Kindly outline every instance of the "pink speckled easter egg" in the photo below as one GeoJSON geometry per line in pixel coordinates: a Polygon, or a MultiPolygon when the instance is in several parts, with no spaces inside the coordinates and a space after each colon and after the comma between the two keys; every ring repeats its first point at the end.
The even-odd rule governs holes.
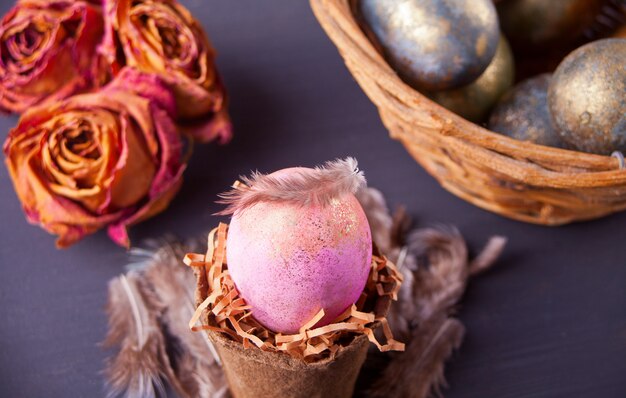
{"type": "MultiPolygon", "coordinates": [[[[288,333],[297,333],[300,327],[310,320],[323,308],[326,315],[316,326],[327,325],[358,300],[366,284],[371,264],[372,252],[371,231],[365,214],[354,194],[344,193],[325,206],[278,202],[260,202],[242,211],[235,212],[230,223],[227,242],[227,262],[229,271],[240,294],[252,308],[252,315],[262,324],[275,332],[288,333]]],[[[286,175],[298,169],[284,169],[272,175],[286,175]]]]}

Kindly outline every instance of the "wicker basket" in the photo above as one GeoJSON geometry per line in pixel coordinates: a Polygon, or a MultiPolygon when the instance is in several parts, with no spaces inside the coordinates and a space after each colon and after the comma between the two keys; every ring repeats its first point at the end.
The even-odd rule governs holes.
{"type": "Polygon", "coordinates": [[[352,0],[310,0],[313,10],[322,27],[338,48],[348,68],[361,87],[378,108],[380,115],[392,138],[401,141],[408,151],[445,189],[477,206],[514,219],[543,225],[558,225],[580,220],[592,219],[626,209],[626,171],[620,169],[624,161],[613,157],[596,155],[542,146],[515,140],[490,131],[466,120],[438,105],[404,83],[387,63],[362,31],[354,15],[352,0]]]}

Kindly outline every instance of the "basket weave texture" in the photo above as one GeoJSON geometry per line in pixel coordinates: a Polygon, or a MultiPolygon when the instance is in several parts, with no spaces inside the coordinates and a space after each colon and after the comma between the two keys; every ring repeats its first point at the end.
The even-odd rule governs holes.
{"type": "Polygon", "coordinates": [[[359,26],[353,0],[310,0],[314,12],[323,29],[338,48],[349,70],[367,95],[378,108],[382,120],[392,138],[401,141],[409,153],[448,191],[479,207],[517,220],[544,225],[559,225],[575,221],[593,219],[626,209],[626,170],[620,169],[620,161],[616,158],[542,146],[512,139],[490,131],[464,119],[433,102],[403,82],[385,60],[359,26]]]}

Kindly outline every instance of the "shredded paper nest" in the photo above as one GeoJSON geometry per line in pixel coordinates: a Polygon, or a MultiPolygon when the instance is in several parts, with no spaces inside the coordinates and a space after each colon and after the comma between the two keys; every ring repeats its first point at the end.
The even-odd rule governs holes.
{"type": "Polygon", "coordinates": [[[350,343],[355,335],[364,334],[381,352],[390,351],[404,351],[404,344],[395,340],[385,317],[390,302],[397,299],[403,277],[393,264],[374,250],[369,278],[361,298],[330,324],[320,327],[314,327],[324,315],[323,308],[295,334],[289,335],[274,332],[266,328],[253,318],[251,309],[239,294],[228,271],[226,261],[226,241],[228,225],[221,222],[208,236],[208,249],[206,254],[186,254],[184,263],[193,268],[198,278],[197,294],[201,302],[190,321],[189,327],[194,331],[207,330],[221,333],[249,348],[255,346],[265,351],[284,352],[292,356],[310,362],[334,357],[339,348],[350,343]],[[384,343],[380,342],[374,331],[381,325],[384,343]]]}

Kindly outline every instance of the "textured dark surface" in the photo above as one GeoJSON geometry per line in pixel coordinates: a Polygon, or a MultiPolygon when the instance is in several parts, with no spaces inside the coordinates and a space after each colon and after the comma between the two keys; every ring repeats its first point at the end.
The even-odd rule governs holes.
{"type": "MultiPolygon", "coordinates": [[[[197,147],[181,192],[168,211],[130,231],[134,243],[172,233],[182,237],[195,237],[216,225],[218,219],[210,214],[220,209],[213,201],[240,174],[255,169],[265,172],[292,165],[310,166],[329,159],[351,155],[357,157],[371,185],[384,191],[391,205],[405,204],[421,225],[450,222],[458,226],[476,250],[491,234],[505,234],[511,241],[499,264],[492,271],[474,280],[459,310],[468,330],[465,342],[445,372],[450,385],[445,397],[626,397],[626,255],[626,214],[556,229],[522,224],[480,210],[447,193],[412,160],[399,143],[389,140],[373,106],[356,85],[304,1],[241,1],[189,0],[184,2],[206,27],[219,53],[219,65],[230,93],[236,138],[228,147],[197,147]]],[[[26,223],[4,167],[0,174],[0,397],[95,397],[104,395],[101,371],[106,353],[98,346],[106,331],[105,305],[107,280],[123,271],[127,255],[101,232],[64,251],[55,250],[53,237],[26,223]]],[[[16,119],[0,118],[0,132],[4,138],[16,119]]],[[[4,13],[11,4],[2,0],[0,7],[4,13]]]]}

